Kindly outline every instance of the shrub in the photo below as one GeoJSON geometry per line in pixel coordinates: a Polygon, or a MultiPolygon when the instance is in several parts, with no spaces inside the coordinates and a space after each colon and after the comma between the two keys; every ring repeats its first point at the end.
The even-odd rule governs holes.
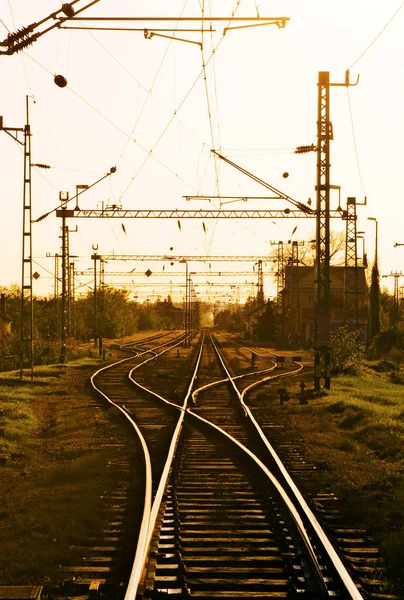
{"type": "Polygon", "coordinates": [[[343,327],[340,327],[331,333],[331,341],[330,345],[331,355],[331,369],[335,372],[342,372],[349,366],[355,366],[364,351],[364,347],[359,338],[361,333],[357,331],[350,332],[346,326],[343,327]]]}
{"type": "Polygon", "coordinates": [[[380,333],[373,339],[370,351],[375,357],[386,356],[394,349],[392,348],[404,349],[404,333],[399,331],[395,329],[389,329],[380,333]]]}

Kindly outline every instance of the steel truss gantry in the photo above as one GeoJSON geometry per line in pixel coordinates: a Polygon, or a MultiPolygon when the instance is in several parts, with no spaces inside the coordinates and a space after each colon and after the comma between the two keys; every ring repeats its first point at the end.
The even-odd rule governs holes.
{"type": "Polygon", "coordinates": [[[110,255],[102,254],[98,254],[99,258],[108,262],[113,260],[125,262],[125,261],[156,262],[182,262],[180,261],[196,262],[258,262],[259,260],[270,261],[269,257],[264,255],[258,256],[229,255],[221,256],[214,255],[216,256],[197,255],[193,256],[187,255],[123,255],[114,254],[110,255]]]}
{"type": "MultiPolygon", "coordinates": [[[[251,210],[220,210],[210,209],[206,210],[198,209],[194,210],[186,209],[156,209],[152,210],[144,209],[127,209],[109,207],[101,209],[67,209],[64,211],[60,209],[56,209],[56,217],[62,217],[65,212],[65,217],[72,218],[103,218],[107,219],[112,218],[135,218],[139,219],[150,218],[158,218],[193,219],[197,218],[206,219],[227,219],[231,218],[238,219],[265,219],[288,218],[312,218],[316,217],[315,211],[311,211],[292,209],[287,208],[267,210],[263,209],[251,210]]],[[[329,211],[329,218],[341,218],[343,211],[339,210],[329,211]]]]}
{"type": "MultiPolygon", "coordinates": [[[[202,271],[193,273],[193,277],[219,277],[223,278],[227,277],[250,276],[254,276],[254,271],[202,271]]],[[[104,276],[107,277],[123,276],[134,277],[147,277],[146,273],[141,272],[121,271],[105,271],[104,276]]],[[[152,273],[153,277],[183,277],[184,273],[181,271],[153,271],[152,273]]],[[[75,271],[75,276],[89,276],[90,274],[89,270],[85,271],[75,271]]],[[[272,274],[272,272],[267,272],[263,271],[263,275],[272,274]]]]}
{"type": "MultiPolygon", "coordinates": [[[[181,282],[141,282],[136,283],[128,282],[114,282],[113,287],[130,288],[139,288],[149,287],[158,289],[159,288],[176,288],[185,287],[185,283],[181,282]]],[[[223,282],[219,282],[193,282],[195,287],[201,288],[220,287],[229,287],[233,288],[240,287],[246,287],[257,286],[256,282],[251,281],[233,282],[235,281],[223,282]]],[[[104,287],[108,287],[108,284],[104,284],[104,287]]],[[[192,278],[195,276],[192,273],[192,278]]]]}

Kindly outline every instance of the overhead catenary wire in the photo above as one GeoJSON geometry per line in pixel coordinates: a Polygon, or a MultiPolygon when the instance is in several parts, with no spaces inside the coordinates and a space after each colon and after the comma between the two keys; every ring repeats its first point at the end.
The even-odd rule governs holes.
{"type": "MultiPolygon", "coordinates": [[[[173,122],[175,117],[184,105],[203,74],[203,69],[201,69],[182,99],[174,113],[174,114],[167,123],[156,140],[153,146],[149,152],[149,156],[146,157],[136,172],[131,181],[128,185],[121,197],[123,198],[138,175],[146,164],[149,158],[173,122]]],[[[220,39],[216,47],[212,51],[209,57],[205,62],[205,68],[210,62],[225,38],[225,34],[223,34],[220,39]]],[[[235,14],[240,4],[241,0],[237,0],[236,6],[233,11],[228,23],[228,26],[235,17],[235,14]]]]}
{"type": "MultiPolygon", "coordinates": [[[[151,157],[152,150],[148,150],[141,144],[137,140],[133,139],[120,127],[93,105],[72,88],[67,85],[67,89],[80,100],[84,103],[106,121],[114,128],[137,145],[141,150],[147,154],[146,160],[151,157]]],[[[160,159],[153,154],[153,159],[177,178],[194,191],[197,191],[193,186],[167,165],[160,159]]],[[[25,52],[24,54],[49,74],[53,77],[53,73],[46,67],[30,55],[25,52]]]]}
{"type": "MultiPolygon", "coordinates": [[[[138,124],[141,117],[146,107],[148,100],[149,96],[151,93],[154,87],[159,75],[164,63],[173,40],[170,40],[166,47],[165,51],[161,60],[158,68],[153,79],[150,89],[144,103],[143,104],[137,117],[134,125],[132,129],[131,136],[133,136],[138,124]]],[[[181,17],[183,13],[187,4],[187,0],[185,0],[184,4],[181,11],[180,15],[181,17]]],[[[128,143],[127,142],[118,160],[122,160],[121,159],[127,147],[128,143]]],[[[178,23],[174,29],[174,34],[177,29],[178,23]]],[[[173,116],[176,116],[175,112],[173,116]]]]}
{"type": "Polygon", "coordinates": [[[355,60],[350,66],[349,69],[351,69],[354,65],[358,63],[362,57],[366,54],[379,38],[393,21],[403,7],[404,6],[404,2],[402,2],[398,8],[376,36],[371,42],[364,50],[355,60]]]}
{"type": "MultiPolygon", "coordinates": [[[[201,55],[203,75],[205,93],[207,114],[208,116],[210,134],[212,147],[216,147],[212,121],[211,106],[208,84],[207,80],[206,67],[204,56],[204,35],[201,31],[201,55]]],[[[214,159],[215,181],[217,195],[220,195],[219,170],[219,166],[217,157],[215,155],[214,159]]],[[[202,30],[204,29],[205,17],[205,0],[203,0],[201,12],[202,12],[202,17],[201,21],[202,25],[202,30]]],[[[214,64],[214,59],[211,63],[214,64]]]]}
{"type": "Polygon", "coordinates": [[[350,118],[353,140],[354,148],[355,152],[357,168],[359,177],[363,191],[366,195],[365,185],[362,177],[362,173],[360,163],[358,150],[356,138],[355,128],[354,124],[352,107],[349,86],[347,89],[347,93],[349,109],[350,118]]]}

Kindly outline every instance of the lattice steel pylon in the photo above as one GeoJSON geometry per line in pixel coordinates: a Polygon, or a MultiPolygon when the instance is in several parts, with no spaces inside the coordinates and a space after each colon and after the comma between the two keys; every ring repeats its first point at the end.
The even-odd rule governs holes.
{"type": "Polygon", "coordinates": [[[265,301],[264,294],[264,280],[263,275],[262,260],[259,260],[257,264],[258,268],[258,274],[257,293],[256,297],[257,303],[259,306],[263,305],[265,301]]]}
{"type": "Polygon", "coordinates": [[[29,120],[29,96],[26,96],[26,125],[20,128],[4,126],[2,116],[0,116],[0,131],[5,131],[16,141],[23,146],[24,163],[23,178],[22,251],[21,307],[20,322],[20,344],[19,351],[20,373],[20,378],[22,378],[26,355],[27,355],[26,348],[28,345],[28,351],[31,381],[33,377],[34,358],[33,327],[32,260],[32,209],[31,186],[31,134],[29,120]],[[23,143],[18,137],[18,132],[23,132],[24,138],[23,143]]]}
{"type": "MultiPolygon", "coordinates": [[[[65,362],[66,352],[66,342],[68,331],[69,316],[68,311],[69,304],[68,299],[69,265],[69,229],[66,223],[66,216],[62,215],[61,238],[62,244],[61,259],[62,280],[61,303],[61,356],[60,358],[61,362],[65,362]]],[[[69,198],[68,192],[60,192],[59,196],[60,200],[67,202],[69,198]]]]}
{"type": "Polygon", "coordinates": [[[289,304],[290,308],[289,321],[289,332],[291,336],[300,339],[301,332],[300,313],[299,268],[299,255],[298,251],[299,245],[299,241],[292,241],[292,254],[289,260],[290,270],[290,300],[289,304]]]}
{"type": "Polygon", "coordinates": [[[330,389],[330,359],[329,336],[330,314],[330,190],[330,142],[333,138],[332,129],[332,124],[330,120],[330,86],[349,86],[358,84],[350,84],[349,71],[346,71],[344,83],[330,83],[330,72],[319,72],[318,85],[317,154],[316,214],[316,293],[315,316],[315,363],[314,386],[317,391],[322,387],[330,389]]]}
{"type": "Polygon", "coordinates": [[[29,120],[29,97],[26,95],[26,124],[24,128],[24,166],[23,207],[22,256],[21,311],[20,336],[20,378],[22,378],[26,355],[28,354],[31,380],[34,378],[34,354],[33,331],[33,309],[32,268],[32,198],[31,175],[31,134],[29,120]]]}
{"type": "Polygon", "coordinates": [[[344,294],[344,323],[348,326],[355,326],[357,330],[359,326],[358,266],[357,247],[357,226],[356,197],[347,197],[346,227],[345,252],[344,294]]]}

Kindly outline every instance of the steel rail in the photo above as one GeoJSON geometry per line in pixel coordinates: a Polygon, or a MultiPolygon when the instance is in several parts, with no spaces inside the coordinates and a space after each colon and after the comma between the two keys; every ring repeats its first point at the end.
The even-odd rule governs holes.
{"type": "MultiPolygon", "coordinates": [[[[226,378],[212,382],[200,387],[193,391],[192,396],[192,401],[195,406],[197,405],[196,398],[201,392],[213,387],[229,382],[227,376],[226,378]]],[[[246,373],[238,375],[232,378],[235,380],[249,377],[251,376],[274,371],[276,367],[276,364],[273,366],[263,370],[251,372],[252,373],[246,373]]],[[[279,376],[284,376],[284,374],[279,376]]]]}
{"type": "Polygon", "coordinates": [[[225,370],[228,374],[230,380],[240,400],[241,405],[256,429],[261,439],[270,453],[302,510],[307,517],[311,526],[325,549],[341,580],[352,600],[363,600],[363,598],[330,541],[296,485],[273,447],[268,440],[251,411],[244,401],[244,397],[248,391],[269,379],[274,379],[300,373],[304,366],[296,361],[293,361],[300,366],[296,371],[285,374],[281,374],[253,383],[240,393],[225,365],[221,358],[225,370]]]}
{"type": "Polygon", "coordinates": [[[131,356],[99,369],[96,373],[91,376],[90,380],[93,387],[109,404],[117,408],[125,417],[133,427],[141,443],[145,465],[146,472],[145,477],[145,495],[143,511],[135,557],[129,582],[130,583],[131,579],[136,576],[136,567],[139,562],[135,559],[139,556],[143,556],[145,550],[144,547],[150,517],[152,498],[152,468],[150,456],[146,442],[139,428],[134,420],[130,416],[126,409],[114,402],[96,386],[94,378],[102,372],[122,363],[134,358],[131,356]]]}
{"type": "MultiPolygon", "coordinates": [[[[260,468],[275,487],[293,520],[305,545],[313,567],[319,587],[323,596],[328,595],[328,591],[314,550],[300,515],[295,506],[280,483],[259,458],[245,446],[224,430],[216,425],[193,412],[187,406],[188,400],[193,383],[196,377],[202,353],[204,342],[204,337],[202,338],[197,363],[186,397],[182,406],[172,403],[155,392],[138,383],[129,375],[130,380],[137,386],[155,397],[172,406],[182,413],[178,422],[170,448],[169,454],[152,508],[153,520],[150,520],[149,535],[150,543],[151,540],[162,498],[166,486],[174,452],[176,447],[184,418],[186,413],[198,419],[202,422],[210,426],[223,435],[247,454],[260,468]]],[[[132,585],[132,596],[125,595],[125,600],[135,600],[135,596],[133,590],[138,589],[141,580],[137,580],[137,585],[132,585]]],[[[145,565],[148,557],[144,555],[143,565],[145,565]]],[[[137,367],[131,370],[132,373],[137,367]]],[[[139,572],[139,566],[136,571],[139,572]]]]}
{"type": "Polygon", "coordinates": [[[144,542],[142,545],[144,552],[143,556],[136,554],[128,587],[124,600],[133,600],[136,598],[146,563],[148,559],[151,542],[164,492],[166,487],[172,463],[179,438],[182,428],[188,401],[198,370],[202,353],[204,338],[203,336],[196,364],[182,407],[179,406],[167,400],[155,392],[143,386],[133,379],[133,373],[137,367],[132,368],[128,375],[129,380],[138,387],[166,403],[177,408],[181,413],[179,418],[171,441],[166,460],[150,513],[148,526],[144,542]]]}
{"type": "MultiPolygon", "coordinates": [[[[144,556],[145,552],[145,547],[150,518],[152,503],[152,468],[150,454],[145,440],[139,428],[126,409],[113,401],[103,392],[101,391],[95,383],[95,378],[102,372],[112,368],[117,365],[129,361],[151,351],[145,350],[135,356],[130,356],[114,362],[99,369],[90,377],[90,382],[94,390],[104,398],[111,405],[115,407],[122,413],[132,426],[138,437],[142,448],[146,471],[145,482],[145,495],[142,518],[134,560],[128,585],[127,593],[132,594],[132,587],[131,582],[136,581],[139,577],[138,569],[139,571],[140,558],[144,556]]],[[[157,346],[158,349],[172,342],[169,340],[157,346]]],[[[174,345],[182,343],[182,339],[174,345]]],[[[167,352],[171,347],[160,353],[167,352]]],[[[129,343],[122,346],[129,346],[129,343]]],[[[136,596],[130,595],[128,597],[134,597],[136,596]]],[[[147,359],[146,362],[151,359],[147,359]]]]}

